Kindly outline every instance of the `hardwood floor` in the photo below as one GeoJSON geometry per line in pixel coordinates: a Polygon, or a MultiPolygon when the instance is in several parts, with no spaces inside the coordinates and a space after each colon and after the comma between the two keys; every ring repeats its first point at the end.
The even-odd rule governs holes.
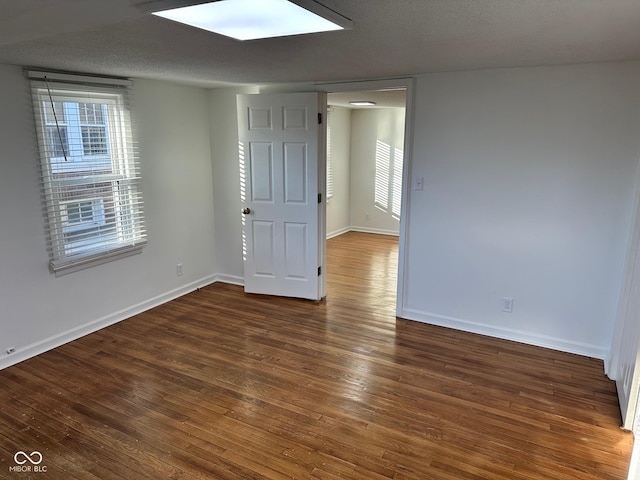
{"type": "Polygon", "coordinates": [[[625,478],[633,436],[621,430],[614,384],[604,376],[602,361],[398,319],[394,315],[397,240],[390,237],[351,233],[329,240],[328,297],[323,303],[247,295],[237,286],[215,284],[0,372],[0,479],[292,479],[541,479],[601,480],[625,478]],[[10,471],[17,451],[41,452],[46,473],[10,471]]]}

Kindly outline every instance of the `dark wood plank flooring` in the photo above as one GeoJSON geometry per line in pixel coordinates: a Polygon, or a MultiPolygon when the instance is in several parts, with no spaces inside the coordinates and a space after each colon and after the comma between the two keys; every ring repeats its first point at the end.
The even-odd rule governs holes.
{"type": "Polygon", "coordinates": [[[397,238],[349,232],[328,242],[328,298],[321,303],[244,294],[240,287],[218,283],[210,286],[0,372],[0,478],[85,479],[434,479],[610,480],[625,479],[633,436],[621,430],[615,387],[604,375],[602,361],[394,318],[397,238]],[[10,471],[17,451],[41,452],[46,473],[10,471]]]}

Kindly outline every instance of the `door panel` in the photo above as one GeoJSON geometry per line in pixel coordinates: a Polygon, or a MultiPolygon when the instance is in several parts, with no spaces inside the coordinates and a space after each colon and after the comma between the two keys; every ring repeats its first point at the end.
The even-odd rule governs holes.
{"type": "Polygon", "coordinates": [[[273,202],[273,180],[274,176],[273,167],[273,157],[271,153],[271,143],[251,143],[251,151],[249,155],[251,159],[251,167],[249,170],[251,173],[251,201],[256,202],[273,202]]]}
{"type": "Polygon", "coordinates": [[[283,108],[283,115],[284,119],[283,124],[283,128],[285,131],[302,130],[307,130],[307,122],[308,112],[306,106],[296,106],[288,105],[283,108]]]}
{"type": "Polygon", "coordinates": [[[248,126],[249,130],[254,131],[270,131],[272,128],[272,124],[271,120],[272,116],[272,112],[270,107],[253,107],[249,106],[248,111],[248,126]]]}
{"type": "Polygon", "coordinates": [[[250,144],[250,160],[251,164],[250,173],[251,197],[251,202],[266,202],[273,203],[274,199],[273,193],[274,173],[273,169],[272,146],[270,143],[255,142],[250,144]]]}
{"type": "Polygon", "coordinates": [[[324,225],[319,214],[321,207],[317,200],[318,193],[324,192],[319,183],[325,179],[318,171],[324,163],[319,161],[324,152],[322,130],[317,120],[321,106],[319,94],[305,94],[237,95],[241,183],[244,212],[243,221],[244,282],[246,292],[306,298],[316,300],[321,298],[321,279],[318,275],[324,238],[324,225]]]}
{"type": "Polygon", "coordinates": [[[308,201],[306,188],[307,166],[306,144],[302,143],[286,143],[284,146],[284,175],[283,179],[284,185],[284,200],[285,204],[294,203],[303,204],[308,201]]]}
{"type": "Polygon", "coordinates": [[[252,223],[253,237],[253,257],[255,260],[255,275],[267,277],[275,278],[275,248],[274,223],[265,221],[256,221],[252,223]]]}
{"type": "Polygon", "coordinates": [[[306,271],[305,266],[305,261],[307,256],[305,248],[307,244],[307,225],[302,223],[285,222],[285,276],[289,279],[293,279],[304,280],[306,271]]]}

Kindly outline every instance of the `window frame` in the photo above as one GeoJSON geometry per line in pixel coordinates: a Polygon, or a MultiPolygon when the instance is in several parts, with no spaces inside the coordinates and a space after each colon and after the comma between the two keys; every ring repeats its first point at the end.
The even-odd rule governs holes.
{"type": "Polygon", "coordinates": [[[140,161],[137,154],[128,99],[128,89],[133,83],[123,79],[108,79],[42,72],[26,71],[31,83],[36,131],[40,153],[40,165],[43,202],[46,211],[48,248],[50,257],[49,268],[58,276],[138,253],[146,243],[141,185],[140,161]],[[85,153],[86,149],[83,127],[104,128],[105,153],[85,153]],[[93,221],[70,225],[68,206],[75,204],[81,205],[91,202],[93,221]],[[66,127],[66,144],[53,140],[49,128],[66,127]],[[47,115],[62,104],[64,123],[52,121],[47,115]],[[52,145],[58,154],[58,142],[69,150],[63,157],[51,155],[52,145]],[[93,118],[80,113],[93,104],[93,118]],[[102,120],[104,123],[91,123],[84,120],[102,120]],[[97,104],[102,114],[96,115],[97,104]]]}

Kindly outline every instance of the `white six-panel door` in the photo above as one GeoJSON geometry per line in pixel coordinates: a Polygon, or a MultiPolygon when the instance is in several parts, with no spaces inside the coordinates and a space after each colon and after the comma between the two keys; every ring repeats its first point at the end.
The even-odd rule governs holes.
{"type": "Polygon", "coordinates": [[[318,202],[319,184],[319,158],[321,150],[322,130],[318,124],[319,96],[316,92],[297,94],[237,95],[241,189],[243,204],[243,232],[244,286],[246,292],[295,297],[319,300],[322,294],[319,273],[321,262],[321,237],[320,206],[318,202]]]}

